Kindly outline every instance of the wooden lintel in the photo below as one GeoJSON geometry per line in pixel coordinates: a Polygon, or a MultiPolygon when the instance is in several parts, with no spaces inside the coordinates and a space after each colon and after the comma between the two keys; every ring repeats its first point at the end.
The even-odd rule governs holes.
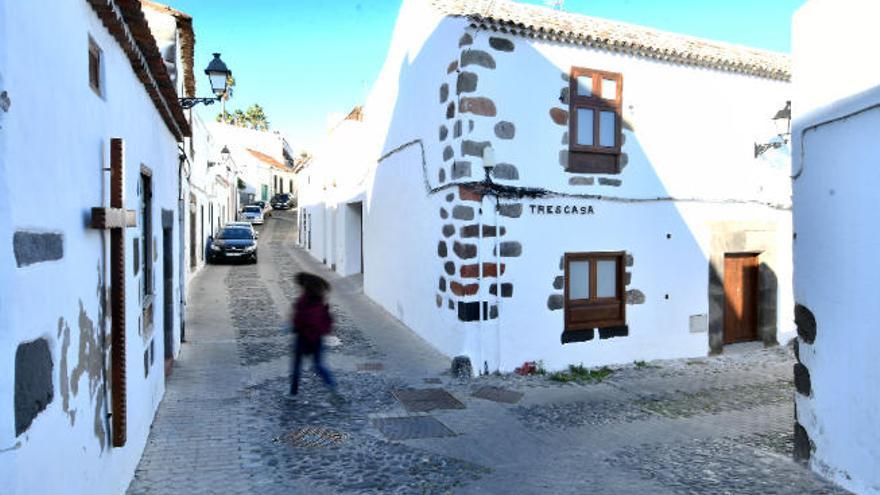
{"type": "Polygon", "coordinates": [[[137,219],[136,212],[132,210],[126,210],[121,208],[103,207],[93,207],[91,211],[91,228],[104,230],[118,228],[137,227],[137,219]]]}

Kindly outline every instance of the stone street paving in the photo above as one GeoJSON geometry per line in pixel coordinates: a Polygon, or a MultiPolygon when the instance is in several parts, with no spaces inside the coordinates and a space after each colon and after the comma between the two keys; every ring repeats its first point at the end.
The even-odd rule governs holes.
{"type": "Polygon", "coordinates": [[[142,459],[129,490],[129,494],[334,493],[535,493],[766,494],[843,493],[790,460],[792,420],[792,356],[786,347],[767,349],[747,346],[722,357],[640,363],[591,374],[579,369],[567,374],[495,375],[462,381],[448,374],[449,362],[363,296],[359,276],[340,280],[293,246],[296,229],[293,212],[275,213],[261,230],[259,265],[210,265],[191,287],[186,342],[174,369],[142,459]],[[330,279],[334,287],[331,303],[337,325],[327,358],[346,403],[336,406],[307,362],[299,397],[285,397],[291,340],[289,308],[296,294],[293,273],[309,269],[330,279]]]}

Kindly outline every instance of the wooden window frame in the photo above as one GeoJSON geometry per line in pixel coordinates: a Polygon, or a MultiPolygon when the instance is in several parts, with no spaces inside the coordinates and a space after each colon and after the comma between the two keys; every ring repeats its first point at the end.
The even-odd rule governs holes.
{"type": "Polygon", "coordinates": [[[99,97],[103,97],[102,70],[103,58],[101,49],[93,39],[89,36],[88,53],[88,72],[89,84],[91,88],[99,97]]]}
{"type": "Polygon", "coordinates": [[[569,89],[569,160],[567,171],[578,173],[605,173],[616,174],[620,172],[619,166],[622,143],[622,104],[623,82],[622,74],[580,67],[572,67],[570,72],[569,89]],[[593,146],[577,144],[578,126],[577,110],[581,108],[593,109],[593,146]],[[613,111],[615,115],[614,147],[599,146],[600,130],[600,115],[601,111],[613,111]],[[579,96],[577,79],[583,76],[592,76],[592,96],[579,96]],[[616,94],[614,100],[605,98],[601,91],[603,79],[616,81],[616,94]]]}
{"type": "Polygon", "coordinates": [[[625,285],[625,251],[616,252],[588,252],[564,253],[564,331],[575,331],[606,327],[621,326],[626,324],[625,285]],[[570,296],[570,273],[569,266],[572,261],[586,261],[590,261],[589,299],[571,301],[570,296]],[[617,264],[617,278],[616,296],[611,298],[600,298],[596,296],[597,280],[597,262],[601,260],[615,260],[617,264]],[[581,318],[575,322],[576,311],[581,318]]]}

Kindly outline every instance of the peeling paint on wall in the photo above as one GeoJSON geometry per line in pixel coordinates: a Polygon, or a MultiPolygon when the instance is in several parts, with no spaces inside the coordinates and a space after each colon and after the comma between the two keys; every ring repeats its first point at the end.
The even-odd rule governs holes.
{"type": "Polygon", "coordinates": [[[90,403],[94,405],[94,433],[102,449],[106,447],[106,433],[104,412],[105,396],[102,386],[104,374],[104,359],[102,341],[103,337],[97,333],[94,322],[86,313],[83,302],[79,301],[80,311],[78,320],[79,334],[79,343],[74,366],[71,370],[68,354],[71,342],[70,326],[63,318],[59,318],[58,325],[58,336],[62,343],[59,370],[59,379],[63,411],[69,416],[71,427],[75,424],[77,410],[71,408],[71,397],[76,397],[79,393],[80,382],[84,375],[88,378],[88,386],[90,403]]]}

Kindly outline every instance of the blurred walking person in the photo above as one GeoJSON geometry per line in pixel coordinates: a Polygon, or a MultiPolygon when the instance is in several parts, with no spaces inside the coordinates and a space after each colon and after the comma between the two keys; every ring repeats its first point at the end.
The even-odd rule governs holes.
{"type": "Polygon", "coordinates": [[[335,400],[341,399],[336,391],[336,384],[331,373],[322,362],[323,338],[331,333],[333,321],[326,300],[326,296],[330,289],[330,284],[324,279],[316,275],[304,272],[298,272],[295,277],[295,282],[302,289],[302,293],[294,305],[293,330],[296,336],[293,354],[290,390],[290,394],[294,396],[298,393],[303,357],[310,354],[313,359],[314,369],[331,391],[335,400]]]}

